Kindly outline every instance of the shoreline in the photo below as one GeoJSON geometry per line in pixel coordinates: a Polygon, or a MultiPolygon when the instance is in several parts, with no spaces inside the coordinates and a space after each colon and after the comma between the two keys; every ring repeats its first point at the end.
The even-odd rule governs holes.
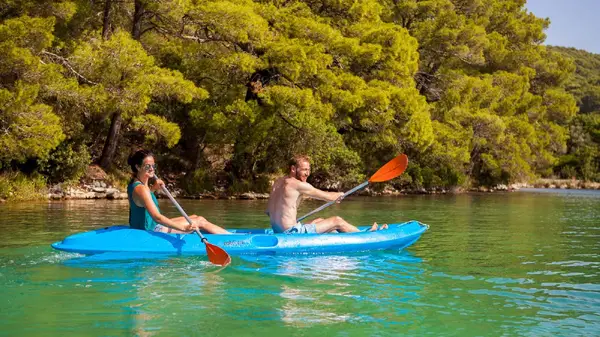
{"type": "MultiPolygon", "coordinates": [[[[354,194],[360,196],[390,196],[413,195],[456,194],[481,193],[512,192],[525,188],[555,189],[564,190],[600,190],[600,183],[588,182],[574,180],[540,179],[533,183],[523,183],[507,185],[498,185],[492,188],[486,187],[481,187],[465,189],[459,187],[448,189],[440,188],[424,189],[396,189],[389,185],[378,191],[368,188],[354,194]]],[[[124,200],[128,198],[125,190],[107,184],[103,181],[95,181],[90,184],[84,183],[74,186],[63,187],[61,183],[48,188],[47,194],[41,194],[37,200],[98,200],[102,199],[111,200],[124,200]]],[[[210,192],[191,195],[184,194],[183,190],[175,186],[168,186],[174,197],[196,200],[261,200],[268,199],[268,193],[248,192],[231,194],[224,191],[210,192]]],[[[161,193],[157,193],[157,198],[166,198],[161,193]]],[[[0,203],[13,201],[0,199],[0,203]]]]}

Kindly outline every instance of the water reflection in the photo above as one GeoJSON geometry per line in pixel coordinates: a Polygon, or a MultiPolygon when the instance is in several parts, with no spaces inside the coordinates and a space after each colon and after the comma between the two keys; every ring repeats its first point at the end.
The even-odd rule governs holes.
{"type": "MultiPolygon", "coordinates": [[[[391,312],[382,308],[381,304],[391,301],[395,302],[400,301],[410,306],[410,302],[418,297],[421,286],[407,285],[407,281],[411,283],[423,271],[420,265],[421,259],[408,252],[374,252],[348,255],[244,256],[240,257],[246,264],[234,266],[237,270],[276,276],[278,297],[276,302],[281,321],[292,327],[307,327],[314,324],[332,324],[342,322],[369,322],[380,321],[387,318],[392,322],[398,320],[397,311],[391,312]],[[339,306],[340,301],[347,305],[339,306]]],[[[399,313],[405,309],[398,309],[399,313]]]]}
{"type": "MultiPolygon", "coordinates": [[[[54,275],[51,283],[65,289],[85,289],[86,293],[97,298],[94,305],[101,303],[104,309],[111,308],[109,312],[115,310],[122,316],[118,319],[122,324],[120,328],[141,336],[152,336],[162,331],[165,326],[175,331],[186,327],[192,319],[206,313],[226,315],[228,311],[227,303],[228,299],[227,282],[221,275],[222,269],[207,262],[204,257],[188,257],[151,254],[119,254],[111,253],[86,256],[76,254],[56,253],[64,256],[54,263],[63,267],[60,275],[54,275]],[[181,306],[185,302],[185,315],[181,315],[181,306]]],[[[81,307],[81,303],[74,302],[60,310],[67,311],[71,308],[81,307]]],[[[82,315],[95,315],[93,310],[87,311],[83,310],[82,315]]]]}

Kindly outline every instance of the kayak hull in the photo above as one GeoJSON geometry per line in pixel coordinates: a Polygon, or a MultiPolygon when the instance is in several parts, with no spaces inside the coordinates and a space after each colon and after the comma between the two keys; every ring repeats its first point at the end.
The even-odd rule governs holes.
{"type": "MultiPolygon", "coordinates": [[[[228,235],[210,234],[204,234],[209,242],[222,248],[230,254],[301,254],[350,252],[389,249],[393,248],[398,249],[404,248],[414,243],[429,227],[417,221],[410,221],[404,223],[390,224],[389,229],[372,232],[317,234],[268,234],[270,230],[260,229],[239,229],[229,230],[234,233],[228,235]]],[[[183,255],[206,255],[206,247],[197,234],[172,234],[132,229],[125,225],[118,225],[71,235],[61,241],[53,243],[52,247],[58,250],[79,253],[87,255],[116,252],[141,253],[153,253],[183,255]]],[[[364,230],[369,227],[359,227],[364,230]]]]}

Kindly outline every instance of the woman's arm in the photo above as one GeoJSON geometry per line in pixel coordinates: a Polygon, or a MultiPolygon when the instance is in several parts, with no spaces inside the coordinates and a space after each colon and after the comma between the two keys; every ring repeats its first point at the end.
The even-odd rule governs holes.
{"type": "Polygon", "coordinates": [[[139,185],[135,187],[133,192],[134,202],[137,196],[137,198],[148,212],[153,219],[153,220],[162,225],[182,231],[186,232],[192,230],[193,228],[191,225],[184,223],[183,224],[172,220],[161,214],[155,204],[150,194],[150,190],[145,185],[139,185]]]}

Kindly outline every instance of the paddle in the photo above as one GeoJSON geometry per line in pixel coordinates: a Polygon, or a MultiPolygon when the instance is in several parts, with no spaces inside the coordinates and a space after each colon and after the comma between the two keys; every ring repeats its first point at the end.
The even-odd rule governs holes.
{"type": "MultiPolygon", "coordinates": [[[[206,246],[207,255],[210,262],[217,265],[226,266],[231,263],[231,258],[226,251],[219,247],[208,242],[208,240],[203,236],[201,232],[196,229],[195,232],[199,236],[201,240],[206,246]]],[[[163,184],[161,187],[163,192],[167,195],[170,200],[189,223],[192,224],[192,221],[166,188],[163,184]]]]}
{"type": "MultiPolygon", "coordinates": [[[[365,187],[370,183],[379,182],[383,182],[394,178],[400,175],[404,172],[407,167],[408,163],[408,159],[405,154],[401,154],[391,160],[379,169],[375,174],[371,176],[369,180],[344,193],[338,200],[340,200],[353,193],[365,187]]],[[[335,201],[331,201],[325,204],[301,217],[297,219],[298,222],[334,204],[337,200],[335,201]]]]}

